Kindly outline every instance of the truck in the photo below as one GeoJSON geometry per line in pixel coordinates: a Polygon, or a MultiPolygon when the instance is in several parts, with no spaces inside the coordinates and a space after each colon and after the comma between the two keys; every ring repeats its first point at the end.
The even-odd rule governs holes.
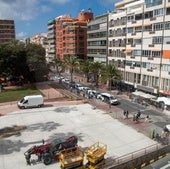
{"type": "Polygon", "coordinates": [[[27,108],[38,107],[42,107],[44,104],[44,100],[42,95],[28,95],[30,96],[26,96],[19,101],[18,102],[18,107],[22,109],[23,108],[27,108]]]}

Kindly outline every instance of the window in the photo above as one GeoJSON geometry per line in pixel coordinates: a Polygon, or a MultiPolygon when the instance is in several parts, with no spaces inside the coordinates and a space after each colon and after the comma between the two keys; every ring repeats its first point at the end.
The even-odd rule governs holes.
{"type": "Polygon", "coordinates": [[[170,28],[170,22],[166,22],[165,25],[165,30],[169,30],[170,28]]]}
{"type": "Polygon", "coordinates": [[[133,19],[134,21],[134,16],[132,15],[127,17],[128,22],[132,21],[133,19]]]}
{"type": "Polygon", "coordinates": [[[139,27],[135,27],[135,32],[142,32],[142,26],[137,26],[139,27]]]}
{"type": "Polygon", "coordinates": [[[129,27],[128,29],[127,27],[127,32],[129,33],[133,33],[133,27],[129,27]]]}
{"type": "Polygon", "coordinates": [[[155,6],[162,4],[162,0],[145,0],[146,5],[146,9],[147,8],[155,6]]]}
{"type": "Polygon", "coordinates": [[[151,57],[151,51],[149,50],[143,50],[142,52],[142,56],[145,57],[151,57]]]}
{"type": "Polygon", "coordinates": [[[165,71],[169,71],[170,73],[170,65],[164,64],[162,66],[162,70],[165,71]]]}
{"type": "Polygon", "coordinates": [[[161,53],[163,52],[160,51],[152,51],[152,57],[159,58],[161,57],[161,53]]]}
{"type": "Polygon", "coordinates": [[[135,16],[135,20],[142,20],[142,14],[138,14],[136,15],[135,16]]]}
{"type": "MultiPolygon", "coordinates": [[[[167,7],[166,14],[166,15],[170,15],[170,6],[168,9],[167,7]]],[[[170,0],[169,1],[170,3],[170,0]]]]}
{"type": "Polygon", "coordinates": [[[163,25],[164,25],[161,21],[160,23],[156,23],[153,25],[153,29],[154,31],[158,31],[163,29],[163,25]]]}
{"type": "Polygon", "coordinates": [[[154,10],[154,16],[157,17],[164,15],[164,9],[162,8],[160,9],[158,9],[154,10]]]}
{"type": "Polygon", "coordinates": [[[154,17],[153,16],[153,11],[148,11],[150,12],[146,12],[145,15],[145,19],[150,18],[154,17]]]}
{"type": "Polygon", "coordinates": [[[133,52],[133,56],[141,56],[141,50],[134,50],[133,52]]]}
{"type": "Polygon", "coordinates": [[[144,26],[144,31],[152,31],[152,25],[146,25],[148,26],[144,26]]]}
{"type": "Polygon", "coordinates": [[[162,44],[163,42],[163,37],[161,36],[157,36],[159,37],[153,37],[152,42],[154,44],[162,44]]]}

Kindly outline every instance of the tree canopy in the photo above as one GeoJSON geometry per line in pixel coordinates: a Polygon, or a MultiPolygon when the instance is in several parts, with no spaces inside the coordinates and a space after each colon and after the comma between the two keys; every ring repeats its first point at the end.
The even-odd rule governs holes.
{"type": "Polygon", "coordinates": [[[17,41],[15,41],[8,44],[1,44],[0,47],[0,77],[11,80],[15,81],[21,80],[26,82],[27,81],[33,82],[38,81],[42,81],[47,74],[48,72],[46,64],[45,56],[45,52],[44,48],[39,45],[31,44],[26,45],[17,41]]]}

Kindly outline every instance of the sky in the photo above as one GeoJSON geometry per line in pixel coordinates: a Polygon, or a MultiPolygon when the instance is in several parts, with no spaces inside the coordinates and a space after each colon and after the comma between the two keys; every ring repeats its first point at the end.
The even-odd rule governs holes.
{"type": "Polygon", "coordinates": [[[35,34],[47,32],[47,23],[48,21],[57,17],[61,15],[70,15],[75,18],[79,17],[78,16],[78,13],[82,10],[88,11],[89,7],[91,9],[94,15],[94,17],[105,13],[109,10],[113,10],[114,8],[114,4],[118,2],[120,2],[120,0],[0,0],[0,19],[11,19],[15,21],[16,37],[18,39],[24,39],[31,36],[35,35],[35,34]]]}

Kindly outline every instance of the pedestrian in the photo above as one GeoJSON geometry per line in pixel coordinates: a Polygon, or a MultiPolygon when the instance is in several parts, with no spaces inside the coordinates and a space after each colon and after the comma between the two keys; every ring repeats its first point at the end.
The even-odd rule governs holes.
{"type": "Polygon", "coordinates": [[[155,137],[155,133],[156,135],[155,130],[155,128],[152,132],[152,136],[151,136],[153,140],[155,137]]]}
{"type": "Polygon", "coordinates": [[[126,117],[126,111],[124,109],[123,116],[124,120],[126,117]]]}
{"type": "Polygon", "coordinates": [[[133,116],[133,121],[137,120],[136,119],[135,113],[133,116]]]}
{"type": "Polygon", "coordinates": [[[129,112],[127,110],[126,114],[126,118],[128,118],[129,112]]]}
{"type": "Polygon", "coordinates": [[[145,122],[149,122],[149,118],[150,118],[148,114],[145,119],[145,122]]]}

